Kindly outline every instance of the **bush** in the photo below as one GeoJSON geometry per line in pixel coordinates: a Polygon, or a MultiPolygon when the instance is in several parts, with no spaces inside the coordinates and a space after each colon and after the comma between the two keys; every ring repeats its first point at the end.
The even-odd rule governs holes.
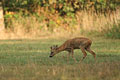
{"type": "Polygon", "coordinates": [[[31,13],[36,12],[39,7],[43,7],[44,9],[48,8],[51,12],[52,9],[52,11],[60,13],[62,15],[64,15],[70,13],[74,13],[79,10],[92,10],[94,11],[95,9],[95,12],[106,12],[110,10],[110,11],[115,10],[116,7],[119,6],[120,2],[119,0],[16,0],[18,1],[14,0],[3,0],[4,8],[7,11],[21,11],[19,10],[26,11],[26,10],[29,11],[31,13]]]}
{"type": "MultiPolygon", "coordinates": [[[[118,5],[120,8],[120,1],[118,0],[2,0],[3,2],[5,17],[4,15],[5,21],[5,25],[7,29],[15,29],[16,31],[16,27],[20,26],[19,30],[21,27],[27,31],[27,32],[34,31],[38,30],[38,32],[44,30],[52,32],[58,32],[58,31],[62,32],[62,30],[64,30],[72,33],[73,32],[77,30],[78,32],[83,33],[82,29],[83,30],[87,32],[89,31],[98,31],[100,32],[104,29],[101,29],[107,26],[104,26],[106,23],[111,24],[109,23],[114,24],[114,21],[111,22],[109,17],[112,16],[111,18],[114,19],[118,20],[118,18],[113,18],[118,16],[115,16],[116,15],[119,14],[120,11],[116,11],[118,5]],[[29,19],[28,22],[26,22],[28,18],[29,19]],[[117,13],[115,13],[115,12],[119,12],[117,13]],[[34,21],[32,20],[33,18],[34,20],[34,21]],[[16,22],[16,26],[15,24],[16,22]],[[35,23],[32,23],[33,22],[35,23]],[[28,25],[25,25],[26,24],[28,25]]],[[[115,29],[113,28],[108,32],[107,30],[105,36],[109,37],[113,37],[117,35],[113,35],[115,29]]],[[[119,34],[117,31],[116,32],[116,34],[119,34]]],[[[119,37],[119,36],[120,35],[116,36],[119,37]]],[[[92,32],[90,34],[92,33],[95,34],[92,32]]]]}
{"type": "Polygon", "coordinates": [[[118,24],[114,24],[112,28],[111,29],[106,31],[105,34],[106,37],[111,38],[120,39],[120,23],[118,24]]]}

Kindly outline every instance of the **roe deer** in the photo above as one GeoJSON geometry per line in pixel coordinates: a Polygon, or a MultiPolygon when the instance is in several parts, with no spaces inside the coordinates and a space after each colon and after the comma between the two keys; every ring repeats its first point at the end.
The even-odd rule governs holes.
{"type": "Polygon", "coordinates": [[[96,58],[96,54],[90,49],[92,42],[90,39],[82,37],[75,37],[77,38],[70,39],[66,41],[60,46],[59,47],[56,45],[55,45],[51,47],[51,52],[49,57],[52,57],[58,53],[62,51],[68,51],[69,53],[68,57],[69,59],[70,53],[72,54],[72,58],[76,61],[73,55],[74,53],[74,51],[72,50],[77,49],[81,49],[82,52],[84,56],[83,57],[81,60],[83,60],[87,55],[86,51],[87,51],[92,54],[94,58],[96,58]]]}

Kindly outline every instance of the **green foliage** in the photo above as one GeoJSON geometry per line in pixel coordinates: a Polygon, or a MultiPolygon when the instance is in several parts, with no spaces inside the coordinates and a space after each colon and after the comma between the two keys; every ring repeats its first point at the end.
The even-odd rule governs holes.
{"type": "Polygon", "coordinates": [[[5,20],[6,28],[10,28],[12,24],[12,20],[14,19],[18,19],[19,18],[19,14],[16,14],[12,12],[6,12],[6,14],[4,16],[5,20]]]}
{"type": "Polygon", "coordinates": [[[44,8],[48,7],[50,9],[52,8],[57,11],[62,15],[72,12],[75,12],[79,10],[87,10],[92,9],[100,12],[104,11],[105,12],[109,10],[114,10],[118,5],[119,7],[119,1],[115,0],[16,0],[18,1],[14,0],[5,0],[4,3],[4,9],[7,10],[17,11],[22,10],[27,10],[31,12],[31,13],[35,12],[38,8],[39,7],[44,7],[44,8]]]}
{"type": "Polygon", "coordinates": [[[120,23],[118,24],[114,24],[112,28],[111,29],[106,31],[105,36],[109,38],[111,38],[120,39],[120,23]]]}

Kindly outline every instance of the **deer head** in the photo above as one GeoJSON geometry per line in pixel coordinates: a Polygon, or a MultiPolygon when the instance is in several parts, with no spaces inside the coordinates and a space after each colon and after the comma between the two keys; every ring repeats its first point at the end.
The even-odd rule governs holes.
{"type": "Polygon", "coordinates": [[[49,57],[53,57],[57,52],[58,46],[56,45],[53,46],[49,48],[51,48],[51,52],[49,57]]]}

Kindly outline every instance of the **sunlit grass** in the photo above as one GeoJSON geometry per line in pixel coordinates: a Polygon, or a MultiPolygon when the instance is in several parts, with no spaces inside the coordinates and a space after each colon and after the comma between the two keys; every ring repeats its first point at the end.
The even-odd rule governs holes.
{"type": "Polygon", "coordinates": [[[76,64],[74,61],[71,57],[68,63],[66,58],[67,54],[67,52],[62,52],[52,58],[49,58],[50,50],[50,46],[56,44],[60,45],[61,44],[66,40],[55,39],[51,39],[31,40],[20,40],[22,39],[16,40],[1,40],[0,43],[0,80],[45,80],[119,80],[120,78],[120,53],[120,40],[100,39],[97,38],[93,39],[93,43],[91,48],[96,52],[97,56],[96,61],[94,60],[92,55],[89,52],[86,58],[83,62],[79,62],[83,55],[80,50],[75,50],[75,57],[78,62],[76,64]]]}

